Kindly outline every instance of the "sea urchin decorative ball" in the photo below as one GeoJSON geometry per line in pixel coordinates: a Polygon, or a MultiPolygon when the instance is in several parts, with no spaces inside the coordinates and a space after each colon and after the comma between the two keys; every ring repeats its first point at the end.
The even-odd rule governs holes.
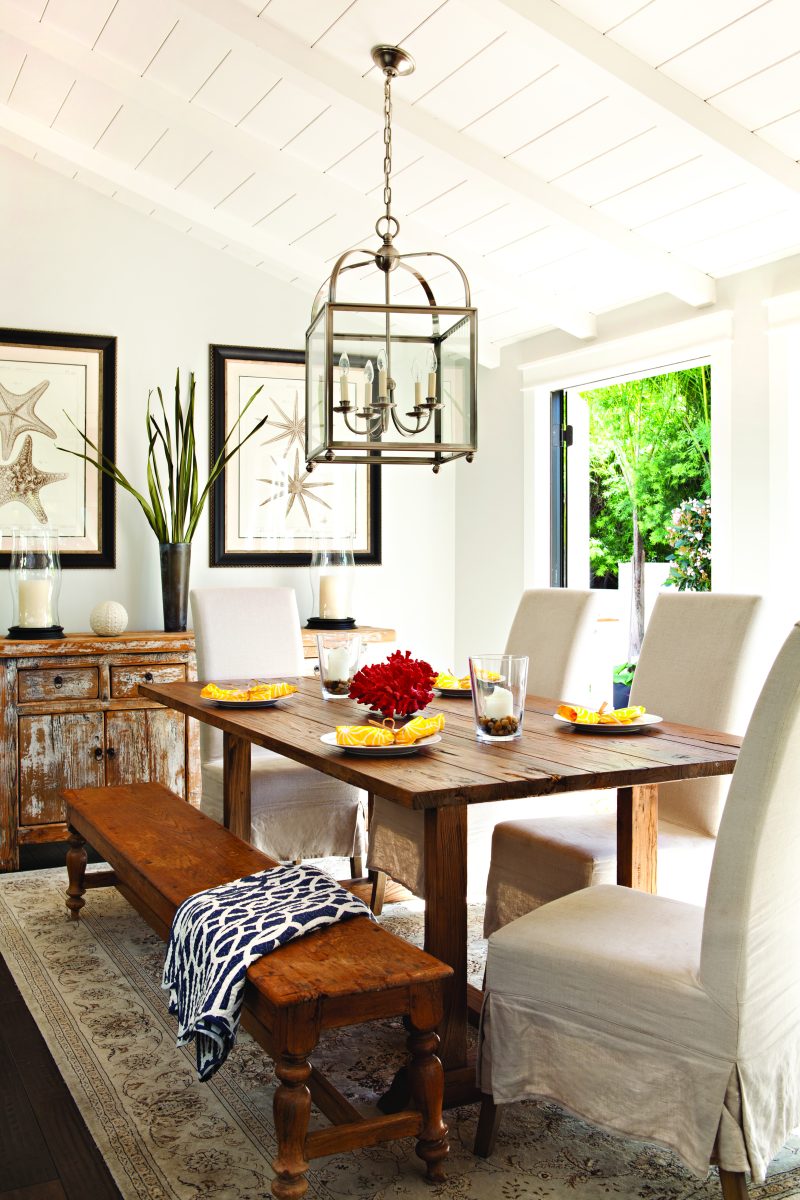
{"type": "Polygon", "coordinates": [[[105,601],[96,605],[91,612],[89,620],[92,631],[101,636],[112,636],[121,634],[126,628],[128,623],[128,613],[122,604],[114,601],[105,601]]]}

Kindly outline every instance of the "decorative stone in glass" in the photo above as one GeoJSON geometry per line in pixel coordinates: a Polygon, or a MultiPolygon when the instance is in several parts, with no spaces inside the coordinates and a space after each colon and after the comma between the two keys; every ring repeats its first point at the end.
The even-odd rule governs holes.
{"type": "Polygon", "coordinates": [[[359,667],[359,662],[361,651],[361,635],[343,632],[335,633],[317,634],[317,642],[319,666],[322,695],[325,700],[345,698],[349,696],[350,684],[359,667]]]}
{"type": "Polygon", "coordinates": [[[313,629],[355,629],[355,618],[351,615],[354,571],[353,536],[337,534],[314,534],[310,570],[312,593],[312,612],[306,627],[313,629]]]}
{"type": "Polygon", "coordinates": [[[516,656],[504,654],[490,654],[473,657],[469,660],[477,740],[494,743],[510,741],[521,736],[523,723],[529,659],[525,656],[516,656]]]}
{"type": "Polygon", "coordinates": [[[8,638],[34,640],[63,638],[65,632],[59,623],[58,604],[61,581],[61,569],[58,548],[58,531],[48,526],[34,530],[14,527],[11,534],[12,544],[9,576],[12,596],[13,614],[8,638]]]}

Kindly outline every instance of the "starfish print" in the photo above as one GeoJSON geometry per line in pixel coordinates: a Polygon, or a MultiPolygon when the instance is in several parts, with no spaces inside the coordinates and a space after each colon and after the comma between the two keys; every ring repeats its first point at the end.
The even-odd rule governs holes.
{"type": "Polygon", "coordinates": [[[49,381],[45,380],[28,391],[20,394],[14,393],[0,383],[0,450],[3,458],[9,457],[18,434],[29,430],[42,433],[51,438],[56,438],[56,432],[36,416],[34,409],[37,402],[49,386],[49,381]]]}
{"type": "MultiPolygon", "coordinates": [[[[307,483],[310,473],[306,470],[301,475],[299,463],[299,450],[295,450],[294,470],[287,473],[287,483],[288,501],[285,516],[288,516],[297,499],[305,515],[307,523],[311,527],[311,519],[307,505],[305,500],[313,500],[328,509],[332,507],[310,489],[331,486],[331,481],[323,482],[307,483]]],[[[283,481],[271,479],[259,479],[258,481],[275,486],[279,485],[283,481]]],[[[261,503],[261,507],[271,502],[277,496],[271,496],[261,503]]]]}
{"type": "Polygon", "coordinates": [[[48,473],[40,471],[32,462],[32,437],[28,434],[24,440],[22,448],[16,460],[8,464],[0,465],[0,506],[16,501],[28,506],[40,523],[47,524],[48,517],[39,497],[39,490],[48,485],[68,478],[67,473],[48,473]]]}
{"type": "Polygon", "coordinates": [[[270,416],[270,427],[281,431],[275,437],[265,440],[261,445],[267,445],[288,438],[287,455],[290,451],[295,440],[302,449],[304,445],[305,431],[305,418],[298,415],[298,396],[295,392],[293,415],[289,416],[283,411],[276,401],[273,401],[274,407],[280,415],[281,421],[270,416]]]}

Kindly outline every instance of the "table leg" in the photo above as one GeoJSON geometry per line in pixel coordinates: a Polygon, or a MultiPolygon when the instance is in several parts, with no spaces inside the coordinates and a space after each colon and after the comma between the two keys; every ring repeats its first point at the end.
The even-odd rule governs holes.
{"type": "Polygon", "coordinates": [[[247,739],[238,737],[227,732],[223,732],[223,818],[225,827],[236,835],[249,843],[251,839],[251,745],[247,739]]]}
{"type": "Polygon", "coordinates": [[[425,810],[425,950],[453,968],[453,977],[445,983],[444,1020],[439,1032],[441,1040],[439,1053],[446,1071],[467,1065],[467,805],[460,805],[425,810]]]}
{"type": "Polygon", "coordinates": [[[658,785],[617,788],[617,883],[626,886],[653,893],[657,890],[658,785]]]}

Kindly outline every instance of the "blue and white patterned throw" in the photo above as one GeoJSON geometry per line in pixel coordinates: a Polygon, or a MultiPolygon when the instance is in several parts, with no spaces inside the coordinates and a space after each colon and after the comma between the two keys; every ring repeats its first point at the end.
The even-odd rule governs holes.
{"type": "Polygon", "coordinates": [[[375,919],[366,905],[318,868],[296,864],[266,870],[191,896],[181,904],[174,917],[165,962],[162,987],[170,993],[169,1011],[178,1018],[178,1047],[196,1038],[198,1079],[207,1081],[225,1060],[234,1043],[239,1023],[247,968],[252,962],[287,942],[336,922],[364,915],[375,919]]]}

